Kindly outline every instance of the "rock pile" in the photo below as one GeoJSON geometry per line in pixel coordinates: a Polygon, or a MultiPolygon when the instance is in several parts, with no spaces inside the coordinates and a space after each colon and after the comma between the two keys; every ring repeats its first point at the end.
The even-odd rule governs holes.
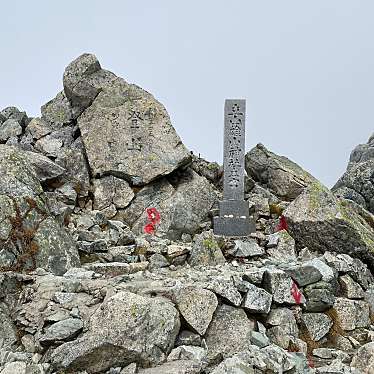
{"type": "MultiPolygon", "coordinates": [[[[41,108],[42,118],[32,118],[15,108],[6,108],[0,114],[0,339],[0,374],[82,374],[93,373],[126,374],[368,373],[374,373],[374,277],[374,222],[370,202],[373,196],[365,178],[357,178],[352,185],[345,182],[330,191],[296,164],[259,145],[246,154],[246,200],[256,224],[256,232],[245,238],[224,238],[213,235],[212,219],[217,213],[217,202],[222,196],[222,167],[199,158],[188,152],[173,128],[165,108],[147,92],[102,69],[95,56],[86,53],[69,64],[64,73],[64,90],[41,108]],[[346,193],[350,188],[362,196],[362,200],[346,193]]],[[[371,174],[370,141],[353,156],[347,173],[364,163],[371,174]]]]}

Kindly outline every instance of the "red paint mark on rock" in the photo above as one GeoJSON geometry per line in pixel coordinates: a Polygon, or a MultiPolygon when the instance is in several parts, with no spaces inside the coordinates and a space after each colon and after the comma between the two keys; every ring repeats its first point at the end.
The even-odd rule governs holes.
{"type": "Polygon", "coordinates": [[[284,230],[288,231],[288,224],[285,217],[282,215],[280,218],[278,226],[276,228],[277,233],[279,231],[284,230]]]}
{"type": "Polygon", "coordinates": [[[156,226],[161,220],[161,216],[159,212],[158,212],[156,208],[152,207],[153,208],[148,208],[146,209],[147,219],[147,223],[143,228],[145,233],[152,235],[154,235],[156,230],[156,226]]]}
{"type": "Polygon", "coordinates": [[[315,366],[314,362],[311,357],[308,357],[308,365],[310,368],[314,368],[315,366]]]}
{"type": "Polygon", "coordinates": [[[302,294],[297,285],[293,280],[292,282],[291,291],[291,295],[292,295],[297,305],[301,303],[302,295],[302,294]]]}
{"type": "Polygon", "coordinates": [[[161,218],[160,214],[157,210],[157,209],[153,207],[151,208],[147,208],[146,211],[148,217],[148,221],[153,224],[157,224],[159,223],[161,218]]]}

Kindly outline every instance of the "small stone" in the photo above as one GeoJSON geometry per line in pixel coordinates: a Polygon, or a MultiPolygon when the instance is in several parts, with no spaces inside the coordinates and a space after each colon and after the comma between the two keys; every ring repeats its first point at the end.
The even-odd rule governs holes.
{"type": "Polygon", "coordinates": [[[251,257],[263,255],[265,252],[263,248],[258,245],[256,240],[254,239],[250,239],[252,240],[245,241],[239,240],[235,240],[234,255],[237,257],[251,257]]]}
{"type": "Polygon", "coordinates": [[[268,236],[268,240],[273,242],[277,241],[277,246],[268,247],[267,252],[270,257],[275,260],[282,263],[286,263],[292,261],[296,261],[297,258],[296,253],[295,244],[295,240],[290,236],[286,230],[282,230],[268,236]]]}
{"type": "Polygon", "coordinates": [[[251,312],[260,313],[265,313],[265,314],[269,313],[272,301],[272,295],[263,289],[250,284],[248,286],[248,291],[244,299],[243,308],[251,312]]]}
{"type": "Polygon", "coordinates": [[[204,289],[192,287],[187,287],[180,290],[180,291],[176,297],[176,304],[180,313],[186,321],[195,331],[201,335],[204,335],[211,321],[218,304],[217,298],[213,292],[204,289]]]}
{"type": "Polygon", "coordinates": [[[40,118],[33,118],[28,125],[25,132],[29,132],[33,138],[37,140],[41,138],[46,135],[50,134],[52,131],[52,129],[48,123],[40,118]]]}
{"type": "Polygon", "coordinates": [[[136,374],[137,372],[137,367],[136,363],[131,363],[131,364],[127,366],[121,370],[120,374],[136,374]]]}
{"type": "Polygon", "coordinates": [[[15,137],[22,134],[22,128],[20,124],[14,119],[9,119],[0,125],[0,141],[5,141],[11,137],[15,137]]]}
{"type": "Polygon", "coordinates": [[[261,333],[256,331],[252,331],[251,334],[251,343],[261,348],[268,346],[270,343],[270,342],[269,338],[265,335],[261,333]]]}
{"type": "Polygon", "coordinates": [[[369,305],[365,301],[359,300],[352,300],[344,298],[336,298],[334,305],[334,310],[336,311],[339,322],[342,329],[348,331],[354,330],[356,328],[361,328],[366,327],[370,325],[370,314],[369,305]]]}
{"type": "Polygon", "coordinates": [[[201,344],[201,339],[200,335],[197,334],[187,330],[182,330],[184,331],[181,331],[177,338],[175,345],[176,346],[186,345],[193,346],[200,346],[201,344]]]}
{"type": "Polygon", "coordinates": [[[152,269],[162,268],[170,266],[168,261],[163,255],[156,253],[149,258],[149,268],[152,269]]]}
{"type": "Polygon", "coordinates": [[[65,340],[69,340],[75,337],[83,328],[83,324],[82,320],[75,318],[69,318],[62,321],[57,322],[45,329],[44,334],[40,337],[39,341],[42,343],[48,343],[52,342],[65,340]]]}
{"type": "Polygon", "coordinates": [[[62,148],[63,144],[62,140],[58,139],[55,138],[50,135],[46,135],[46,136],[38,140],[35,144],[35,148],[47,156],[57,157],[61,148],[62,148]]]}
{"type": "Polygon", "coordinates": [[[206,356],[206,351],[205,349],[201,347],[191,346],[182,345],[172,350],[167,359],[168,361],[185,360],[193,360],[199,362],[205,360],[206,356]]]}
{"type": "Polygon", "coordinates": [[[359,348],[357,352],[354,356],[352,360],[351,365],[354,369],[362,370],[363,373],[367,373],[369,374],[373,372],[374,372],[374,342],[371,342],[366,344],[359,348]]]}
{"type": "Polygon", "coordinates": [[[331,359],[333,358],[332,349],[330,348],[315,348],[317,349],[313,349],[313,356],[325,359],[331,359]]]}
{"type": "Polygon", "coordinates": [[[286,273],[290,275],[296,282],[300,287],[306,286],[306,285],[318,282],[322,277],[322,275],[318,269],[314,266],[310,264],[305,263],[301,265],[286,269],[286,273]]]}
{"type": "Polygon", "coordinates": [[[273,299],[276,303],[281,304],[285,304],[296,305],[304,303],[306,301],[304,297],[293,280],[282,270],[273,269],[271,270],[265,270],[263,282],[265,290],[266,290],[273,295],[273,299]]]}
{"type": "Polygon", "coordinates": [[[333,324],[333,322],[329,316],[325,314],[321,313],[306,313],[302,315],[302,319],[311,337],[314,341],[318,341],[328,334],[333,324]]]}
{"type": "Polygon", "coordinates": [[[335,299],[334,292],[333,288],[331,284],[323,281],[309,285],[304,288],[304,293],[307,299],[306,308],[307,312],[322,312],[332,307],[334,303],[335,299]]]}
{"type": "Polygon", "coordinates": [[[351,299],[360,299],[364,298],[364,292],[359,284],[354,281],[350,276],[346,274],[347,275],[341,276],[339,278],[339,283],[341,287],[344,296],[351,299]]]}
{"type": "Polygon", "coordinates": [[[328,282],[332,281],[335,277],[335,275],[332,269],[324,262],[320,259],[316,258],[307,262],[307,265],[315,267],[321,274],[322,276],[322,280],[326,282],[328,282]]]}
{"type": "Polygon", "coordinates": [[[206,288],[214,292],[218,295],[222,297],[227,301],[232,304],[236,306],[240,306],[242,302],[242,297],[241,295],[236,288],[231,280],[219,279],[216,278],[210,282],[203,288],[206,288]]]}

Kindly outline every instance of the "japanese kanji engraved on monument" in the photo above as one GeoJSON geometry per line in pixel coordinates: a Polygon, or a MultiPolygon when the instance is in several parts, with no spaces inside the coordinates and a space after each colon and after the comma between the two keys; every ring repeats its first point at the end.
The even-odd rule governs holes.
{"type": "Polygon", "coordinates": [[[244,164],[245,142],[245,100],[225,100],[224,133],[224,185],[223,200],[219,202],[220,216],[214,218],[214,232],[217,235],[232,236],[245,236],[255,231],[254,223],[249,217],[249,205],[244,199],[244,164]]]}

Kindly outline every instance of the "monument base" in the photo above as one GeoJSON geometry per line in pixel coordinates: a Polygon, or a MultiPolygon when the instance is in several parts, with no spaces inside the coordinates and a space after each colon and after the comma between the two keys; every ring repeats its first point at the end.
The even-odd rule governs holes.
{"type": "Polygon", "coordinates": [[[214,218],[214,222],[213,229],[215,235],[234,236],[247,236],[256,231],[255,225],[253,221],[247,217],[246,218],[234,217],[223,217],[219,216],[214,218]]]}

